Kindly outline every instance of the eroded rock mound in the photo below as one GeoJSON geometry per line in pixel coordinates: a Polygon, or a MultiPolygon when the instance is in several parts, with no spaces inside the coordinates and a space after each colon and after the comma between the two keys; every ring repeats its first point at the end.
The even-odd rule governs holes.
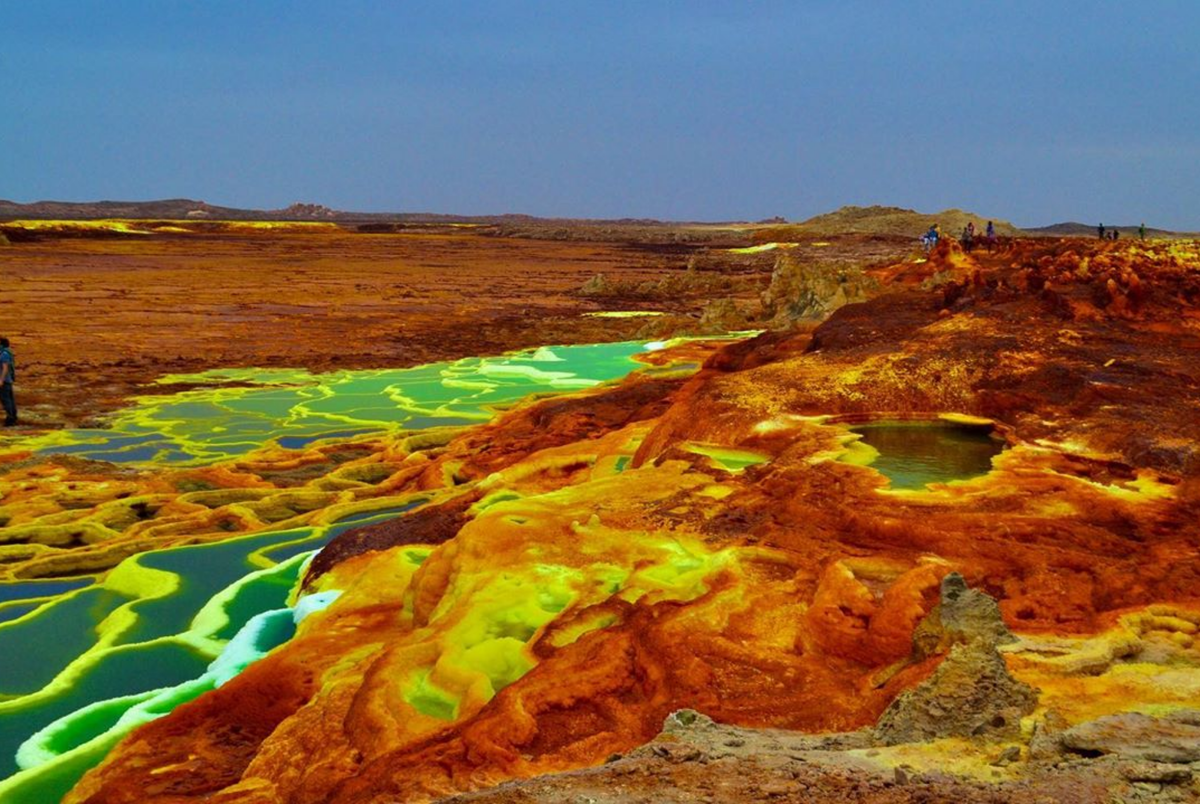
{"type": "Polygon", "coordinates": [[[982,593],[968,588],[962,576],[953,572],[942,579],[940,603],[915,630],[913,638],[914,658],[921,660],[948,647],[949,653],[929,679],[914,689],[902,693],[883,714],[876,727],[877,738],[888,745],[946,737],[1013,736],[1019,732],[1021,717],[1032,712],[1038,699],[1035,690],[1012,676],[996,646],[1016,641],[1004,623],[995,600],[982,593]]]}
{"type": "Polygon", "coordinates": [[[990,647],[1015,642],[1015,638],[1004,622],[997,601],[986,594],[968,587],[964,578],[959,573],[949,573],[942,579],[939,603],[918,626],[913,637],[914,658],[919,661],[947,650],[955,644],[968,644],[977,640],[990,647]]]}
{"type": "Polygon", "coordinates": [[[981,640],[964,645],[955,645],[931,678],[915,689],[904,693],[885,711],[876,728],[877,738],[886,744],[917,742],[945,737],[1014,736],[1019,733],[1021,717],[1033,711],[1037,698],[1034,689],[1010,676],[1002,656],[981,640]]]}

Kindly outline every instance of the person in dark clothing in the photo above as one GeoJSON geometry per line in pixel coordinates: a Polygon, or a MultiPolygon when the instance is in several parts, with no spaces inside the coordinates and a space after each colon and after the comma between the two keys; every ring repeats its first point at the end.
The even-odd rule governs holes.
{"type": "Polygon", "coordinates": [[[1144,241],[1146,238],[1146,227],[1143,221],[1139,226],[1138,231],[1140,239],[1144,241]]]}
{"type": "Polygon", "coordinates": [[[1115,243],[1119,238],[1119,230],[1115,228],[1112,231],[1112,239],[1115,243]]]}
{"type": "Polygon", "coordinates": [[[996,242],[996,234],[994,224],[994,222],[988,221],[986,228],[986,239],[989,253],[993,252],[996,242]]]}
{"type": "Polygon", "coordinates": [[[3,407],[5,414],[4,426],[8,427],[16,425],[18,421],[14,392],[15,372],[15,360],[10,348],[9,339],[0,336],[0,403],[3,407]]]}
{"type": "Polygon", "coordinates": [[[1102,240],[1106,239],[1106,231],[1104,226],[1101,222],[1098,226],[1098,237],[1102,240]]]}

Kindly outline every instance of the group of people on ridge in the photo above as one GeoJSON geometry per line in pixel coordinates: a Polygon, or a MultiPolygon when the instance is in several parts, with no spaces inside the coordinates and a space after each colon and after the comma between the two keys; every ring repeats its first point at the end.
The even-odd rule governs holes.
{"type": "MultiPolygon", "coordinates": [[[[969,252],[975,247],[977,236],[974,221],[969,221],[964,228],[960,238],[960,242],[964,250],[969,252]]],[[[941,238],[939,223],[933,223],[921,239],[924,250],[927,253],[935,247],[941,238]]],[[[997,238],[994,222],[988,221],[983,238],[987,245],[989,253],[994,250],[997,238]]]]}
{"type": "MultiPolygon", "coordinates": [[[[1110,240],[1114,241],[1118,240],[1120,234],[1118,229],[1114,227],[1106,232],[1106,228],[1102,222],[1097,227],[1098,238],[1102,240],[1110,240]]],[[[1146,240],[1146,227],[1143,221],[1139,226],[1137,231],[1140,240],[1146,240]]]]}
{"type": "MultiPolygon", "coordinates": [[[[925,253],[929,253],[937,244],[941,237],[939,224],[934,223],[920,239],[925,253]]],[[[977,238],[975,226],[973,221],[969,221],[964,228],[960,238],[960,242],[964,250],[970,252],[975,246],[977,238]]],[[[1097,226],[1098,239],[1116,241],[1119,237],[1119,230],[1115,227],[1108,229],[1102,223],[1097,226]]],[[[996,243],[996,233],[994,223],[989,220],[983,238],[987,245],[989,253],[993,251],[996,243]]],[[[1137,229],[1138,235],[1141,240],[1146,240],[1146,227],[1144,221],[1137,229]]]]}

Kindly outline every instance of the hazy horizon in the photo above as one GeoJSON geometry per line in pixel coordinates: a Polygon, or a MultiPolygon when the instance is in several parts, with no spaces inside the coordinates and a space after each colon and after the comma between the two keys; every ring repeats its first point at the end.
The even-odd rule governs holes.
{"type": "Polygon", "coordinates": [[[190,198],[221,206],[277,210],[298,201],[357,211],[714,221],[806,218],[850,204],[895,206],[931,212],[957,207],[1029,227],[1072,221],[1199,230],[1200,144],[1200,60],[1190,40],[1200,25],[1200,5],[1164,0],[1132,8],[1116,2],[1014,3],[968,10],[956,3],[754,3],[491,4],[233,3],[190,4],[53,2],[6,7],[0,145],[7,156],[0,197],[20,202],[190,198]]]}
{"type": "MultiPolygon", "coordinates": [[[[756,223],[767,219],[732,218],[720,219],[675,219],[647,216],[622,215],[609,218],[574,218],[558,215],[537,215],[520,211],[461,213],[451,210],[410,209],[396,210],[366,209],[344,209],[329,207],[333,212],[342,214],[385,215],[432,215],[448,217],[499,218],[510,216],[525,216],[546,220],[591,220],[602,221],[625,220],[644,220],[670,224],[690,224],[756,223]]],[[[787,219],[789,223],[796,223],[848,207],[868,208],[873,206],[904,209],[924,215],[934,215],[955,211],[971,214],[983,220],[1005,221],[1023,229],[1034,229],[1063,224],[1079,224],[1091,227],[1101,222],[1108,228],[1135,228],[1143,221],[1090,222],[1067,218],[1048,222],[1018,224],[1002,214],[991,215],[974,210],[951,207],[935,210],[920,210],[898,207],[893,204],[851,204],[835,209],[831,208],[806,217],[787,219]]],[[[296,204],[326,205],[314,200],[297,200],[279,207],[267,208],[252,207],[235,203],[215,203],[205,199],[179,196],[170,198],[146,199],[36,199],[28,202],[5,197],[0,200],[29,205],[44,203],[76,204],[83,205],[108,203],[125,204],[149,204],[185,200],[206,204],[213,207],[266,212],[277,212],[296,204]]],[[[1144,221],[1148,228],[1164,229],[1153,221],[1144,221]]],[[[1170,230],[1189,234],[1191,230],[1170,230]]]]}

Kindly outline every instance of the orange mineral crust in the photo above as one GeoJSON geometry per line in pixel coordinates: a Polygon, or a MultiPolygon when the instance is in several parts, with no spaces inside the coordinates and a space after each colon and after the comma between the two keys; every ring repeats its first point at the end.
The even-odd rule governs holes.
{"type": "MultiPolygon", "coordinates": [[[[340,593],[329,607],[304,618],[295,637],[224,686],[131,733],[66,799],[71,802],[415,802],[554,772],[597,766],[656,737],[669,713],[686,708],[730,726],[841,733],[876,727],[846,740],[858,769],[950,771],[976,783],[1033,783],[1060,757],[1151,756],[1113,741],[1111,733],[1174,734],[1169,762],[1192,763],[1200,688],[1200,261],[1195,246],[1016,241],[997,254],[972,256],[944,246],[927,260],[879,267],[886,293],[842,309],[813,331],[766,335],[719,351],[689,380],[644,374],[576,397],[531,402],[433,449],[392,452],[402,466],[387,479],[388,494],[421,494],[429,501],[398,518],[337,537],[310,566],[301,593],[340,593]],[[871,440],[883,420],[907,439],[933,429],[990,433],[1004,449],[982,473],[963,471],[956,441],[938,441],[934,462],[951,468],[942,478],[905,485],[902,473],[883,475],[891,442],[871,440]]],[[[1158,778],[1191,783],[1185,768],[1158,778]]],[[[1040,800],[1026,787],[1014,800],[1040,800]]]]}

